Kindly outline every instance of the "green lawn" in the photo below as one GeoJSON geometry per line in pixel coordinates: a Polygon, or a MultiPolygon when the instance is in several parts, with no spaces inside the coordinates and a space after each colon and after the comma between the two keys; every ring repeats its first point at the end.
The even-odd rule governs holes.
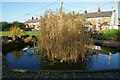
{"type": "MultiPolygon", "coordinates": [[[[39,35],[39,32],[35,31],[24,31],[24,35],[37,36],[39,35]]],[[[0,36],[10,36],[10,31],[0,31],[0,36]]]]}

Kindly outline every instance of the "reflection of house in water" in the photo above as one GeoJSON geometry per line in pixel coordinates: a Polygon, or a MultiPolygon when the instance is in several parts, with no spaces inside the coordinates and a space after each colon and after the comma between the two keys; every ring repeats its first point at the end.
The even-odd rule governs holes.
{"type": "Polygon", "coordinates": [[[92,49],[101,50],[101,47],[99,46],[94,45],[93,47],[92,45],[92,49]]]}
{"type": "MultiPolygon", "coordinates": [[[[110,65],[110,61],[112,53],[110,52],[107,54],[106,55],[109,57],[105,59],[108,59],[108,68],[110,65]]],[[[100,50],[101,51],[101,47],[99,46],[94,45],[93,44],[92,49],[100,50]]],[[[98,51],[96,54],[96,59],[98,57],[98,53],[97,55],[98,51]]],[[[100,54],[104,54],[104,53],[100,52],[102,53],[100,54]]]]}

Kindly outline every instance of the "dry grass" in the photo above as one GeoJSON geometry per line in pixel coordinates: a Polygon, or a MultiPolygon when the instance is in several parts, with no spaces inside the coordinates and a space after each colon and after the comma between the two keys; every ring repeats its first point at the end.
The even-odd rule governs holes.
{"type": "Polygon", "coordinates": [[[19,27],[14,26],[10,28],[10,36],[13,37],[17,36],[18,37],[22,37],[20,36],[24,34],[23,33],[19,27]]]}
{"type": "Polygon", "coordinates": [[[39,38],[39,45],[41,52],[42,56],[49,59],[50,60],[55,60],[55,59],[67,62],[76,62],[80,60],[80,56],[83,61],[86,53],[87,53],[89,41],[90,39],[90,34],[86,32],[83,30],[84,24],[85,19],[77,15],[70,13],[67,14],[63,13],[62,12],[62,16],[59,16],[59,13],[50,11],[44,14],[46,15],[43,17],[41,17],[40,24],[41,28],[40,33],[41,31],[41,34],[39,38]]]}

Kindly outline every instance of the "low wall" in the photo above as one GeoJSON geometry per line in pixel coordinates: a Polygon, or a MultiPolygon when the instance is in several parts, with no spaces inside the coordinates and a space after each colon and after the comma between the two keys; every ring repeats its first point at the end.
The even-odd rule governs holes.
{"type": "Polygon", "coordinates": [[[33,45],[34,47],[34,42],[33,41],[25,42],[23,40],[19,40],[19,41],[5,42],[2,42],[2,54],[5,55],[9,52],[12,51],[16,50],[20,50],[25,47],[28,46],[32,47],[33,45]]]}
{"type": "MultiPolygon", "coordinates": [[[[13,41],[13,38],[11,37],[5,36],[4,36],[0,37],[0,38],[2,42],[4,41],[5,42],[9,42],[13,41]]],[[[23,35],[25,36],[21,36],[21,39],[24,39],[28,37],[32,37],[32,39],[37,39],[37,36],[23,35]]],[[[15,36],[15,39],[17,39],[17,36],[15,36]]]]}
{"type": "Polygon", "coordinates": [[[115,48],[119,50],[120,52],[120,42],[112,41],[99,40],[93,40],[94,45],[95,44],[104,46],[109,47],[115,48]]]}

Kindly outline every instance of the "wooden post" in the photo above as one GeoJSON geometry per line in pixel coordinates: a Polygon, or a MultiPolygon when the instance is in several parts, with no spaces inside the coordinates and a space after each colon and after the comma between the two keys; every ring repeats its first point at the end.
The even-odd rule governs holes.
{"type": "Polygon", "coordinates": [[[60,16],[62,22],[62,0],[61,0],[60,5],[60,16]]]}

